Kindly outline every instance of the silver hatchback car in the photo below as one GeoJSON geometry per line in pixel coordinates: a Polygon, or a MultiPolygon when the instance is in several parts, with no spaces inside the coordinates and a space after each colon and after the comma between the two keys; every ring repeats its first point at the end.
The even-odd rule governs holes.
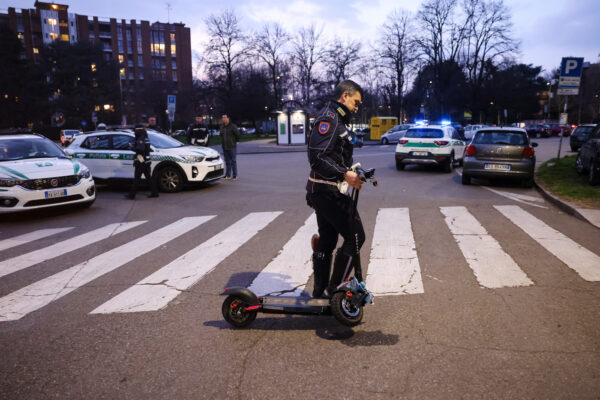
{"type": "Polygon", "coordinates": [[[463,164],[462,183],[466,185],[470,184],[472,178],[506,178],[520,180],[524,187],[532,187],[534,182],[535,156],[534,147],[537,147],[537,143],[530,142],[526,130],[517,128],[485,128],[477,131],[470,144],[466,147],[463,164]]]}

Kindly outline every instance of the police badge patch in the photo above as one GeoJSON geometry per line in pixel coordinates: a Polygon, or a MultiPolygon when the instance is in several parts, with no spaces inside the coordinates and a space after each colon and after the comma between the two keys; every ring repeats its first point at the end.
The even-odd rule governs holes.
{"type": "Polygon", "coordinates": [[[318,129],[320,134],[325,134],[329,131],[330,125],[330,123],[326,122],[320,122],[318,129]]]}

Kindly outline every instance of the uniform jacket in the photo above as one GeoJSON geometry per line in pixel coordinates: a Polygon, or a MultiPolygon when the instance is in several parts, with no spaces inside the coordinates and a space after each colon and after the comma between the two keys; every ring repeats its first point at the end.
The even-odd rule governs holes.
{"type": "MultiPolygon", "coordinates": [[[[310,178],[336,183],[344,181],[344,175],[351,167],[353,163],[353,148],[352,139],[345,125],[350,122],[350,112],[343,104],[332,101],[318,113],[310,133],[308,144],[308,158],[311,170],[310,178]]],[[[338,191],[337,187],[332,185],[314,182],[310,180],[307,183],[307,192],[311,193],[327,191],[338,191]]]]}
{"type": "Polygon", "coordinates": [[[202,124],[198,124],[194,122],[194,123],[190,124],[187,130],[187,135],[188,143],[191,143],[191,139],[193,138],[198,139],[204,139],[208,136],[208,131],[206,127],[202,124]]]}
{"type": "Polygon", "coordinates": [[[144,162],[150,162],[151,143],[146,133],[140,135],[136,134],[134,142],[131,149],[135,152],[134,163],[141,162],[139,156],[143,158],[144,162]]]}
{"type": "Polygon", "coordinates": [[[220,134],[222,146],[224,150],[232,150],[236,148],[237,143],[240,139],[240,134],[238,129],[236,125],[230,122],[227,126],[223,125],[220,129],[220,134]]]}

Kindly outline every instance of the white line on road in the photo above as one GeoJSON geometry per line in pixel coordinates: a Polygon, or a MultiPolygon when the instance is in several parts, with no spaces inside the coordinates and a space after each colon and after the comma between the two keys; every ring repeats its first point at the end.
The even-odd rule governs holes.
{"type": "Polygon", "coordinates": [[[30,313],[41,308],[105,274],[114,270],[148,252],[188,232],[209,220],[215,216],[203,216],[201,217],[189,217],[183,218],[169,225],[95,257],[89,260],[48,277],[12,293],[0,299],[0,321],[17,320],[30,313]]]}
{"type": "Polygon", "coordinates": [[[291,296],[299,296],[302,294],[307,282],[312,274],[312,257],[311,238],[318,230],[316,219],[316,215],[312,214],[292,237],[284,246],[280,252],[258,275],[248,288],[259,296],[263,296],[267,294],[291,296]]]}
{"type": "Polygon", "coordinates": [[[68,227],[64,228],[59,228],[43,229],[21,235],[0,241],[0,251],[5,250],[9,248],[21,245],[66,231],[72,229],[72,227],[68,227]]]}
{"type": "Polygon", "coordinates": [[[552,228],[537,218],[517,206],[493,206],[500,212],[552,254],[581,276],[584,280],[591,281],[600,281],[600,256],[588,250],[561,233],[552,228]]]}
{"type": "Polygon", "coordinates": [[[440,207],[440,211],[444,214],[446,222],[465,258],[481,286],[488,288],[527,286],[534,284],[508,254],[504,252],[500,245],[470,213],[465,207],[440,207]]]}
{"type": "Polygon", "coordinates": [[[135,222],[117,223],[110,224],[103,227],[63,241],[47,247],[23,254],[7,260],[0,262],[0,277],[32,266],[42,262],[71,252],[130,229],[145,223],[147,221],[133,221],[135,222]]]}
{"type": "Polygon", "coordinates": [[[420,267],[413,235],[408,208],[394,208],[390,209],[380,209],[377,216],[371,251],[367,277],[367,288],[376,295],[394,295],[424,293],[420,267]]]}
{"type": "Polygon", "coordinates": [[[100,306],[91,312],[92,314],[123,313],[130,312],[153,311],[161,309],[180,294],[195,284],[225,259],[275,219],[282,212],[260,212],[250,214],[192,250],[188,252],[100,306]]]}

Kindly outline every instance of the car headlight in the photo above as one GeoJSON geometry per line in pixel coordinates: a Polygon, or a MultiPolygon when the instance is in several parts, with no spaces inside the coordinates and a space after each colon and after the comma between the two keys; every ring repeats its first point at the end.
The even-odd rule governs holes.
{"type": "Polygon", "coordinates": [[[201,156],[198,156],[186,155],[184,156],[179,156],[183,159],[190,162],[200,162],[204,161],[205,157],[201,156]]]}
{"type": "Polygon", "coordinates": [[[0,187],[10,187],[18,185],[20,185],[25,182],[25,180],[7,179],[0,179],[0,187]]]}
{"type": "Polygon", "coordinates": [[[78,175],[80,179],[84,178],[85,179],[90,178],[91,174],[89,170],[90,169],[86,169],[86,170],[81,171],[78,175]]]}

